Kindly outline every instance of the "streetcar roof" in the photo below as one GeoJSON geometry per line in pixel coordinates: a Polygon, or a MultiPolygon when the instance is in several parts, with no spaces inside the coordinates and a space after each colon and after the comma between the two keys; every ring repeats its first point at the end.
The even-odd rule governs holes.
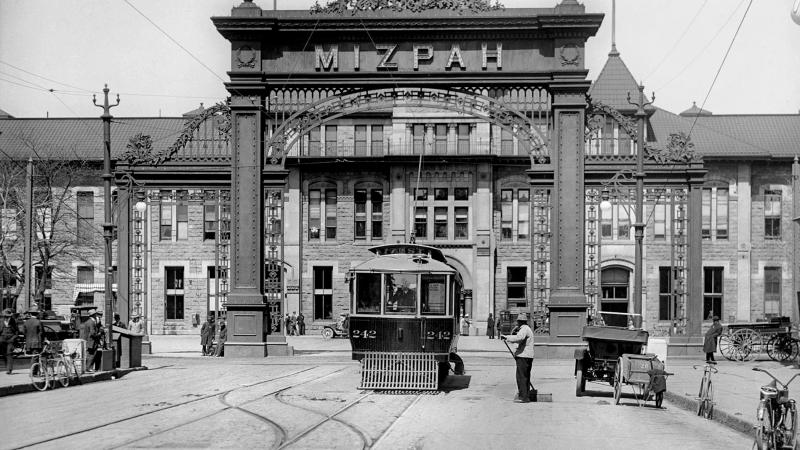
{"type": "Polygon", "coordinates": [[[432,259],[443,263],[447,263],[447,261],[441,250],[435,247],[413,243],[394,243],[372,247],[368,250],[379,256],[394,254],[419,255],[425,255],[432,259]]]}
{"type": "Polygon", "coordinates": [[[445,263],[417,254],[387,254],[372,259],[358,265],[351,269],[354,272],[377,272],[396,273],[400,272],[423,273],[446,273],[451,274],[457,272],[454,268],[445,263]]]}

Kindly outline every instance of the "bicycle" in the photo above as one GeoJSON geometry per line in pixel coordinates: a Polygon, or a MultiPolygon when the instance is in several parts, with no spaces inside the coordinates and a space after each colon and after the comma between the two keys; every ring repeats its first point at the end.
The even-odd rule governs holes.
{"type": "MultiPolygon", "coordinates": [[[[715,402],[713,400],[713,386],[711,378],[712,373],[718,373],[718,369],[713,364],[706,363],[704,366],[704,373],[701,380],[699,394],[696,400],[698,400],[697,415],[705,418],[709,420],[713,418],[713,411],[715,402]]],[[[700,366],[694,365],[693,368],[696,369],[700,366]]]]}
{"type": "Polygon", "coordinates": [[[50,342],[45,341],[45,345],[40,353],[33,356],[29,375],[33,386],[39,391],[43,391],[52,386],[57,382],[63,387],[69,386],[71,379],[78,376],[77,368],[74,361],[77,356],[77,352],[73,352],[67,360],[67,355],[60,351],[56,354],[53,350],[50,342]]]}
{"type": "Polygon", "coordinates": [[[783,448],[795,449],[798,443],[796,434],[797,416],[796,403],[794,399],[790,399],[788,386],[800,373],[794,375],[787,383],[783,383],[766,370],[759,368],[752,368],[753,371],[763,372],[770,376],[774,381],[760,388],[760,399],[757,411],[757,420],[755,446],[761,450],[783,448]]]}

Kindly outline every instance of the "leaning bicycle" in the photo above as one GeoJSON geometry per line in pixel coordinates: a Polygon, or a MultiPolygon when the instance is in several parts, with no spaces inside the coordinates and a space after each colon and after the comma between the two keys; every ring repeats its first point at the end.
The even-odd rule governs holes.
{"type": "Polygon", "coordinates": [[[766,373],[773,379],[771,383],[761,387],[759,405],[757,411],[757,419],[755,444],[759,450],[786,448],[796,449],[798,444],[796,432],[797,422],[797,410],[795,400],[789,398],[789,385],[800,373],[796,374],[787,382],[783,383],[767,371],[760,368],[753,368],[752,370],[766,373]]]}
{"type": "Polygon", "coordinates": [[[60,384],[63,388],[69,386],[72,378],[78,378],[78,373],[75,361],[78,353],[74,352],[70,355],[65,355],[63,352],[55,350],[49,341],[45,341],[45,344],[41,352],[33,356],[30,371],[30,377],[32,385],[38,390],[43,391],[51,387],[55,387],[55,383],[60,384]]]}
{"type": "MultiPolygon", "coordinates": [[[[712,373],[718,373],[717,368],[712,364],[706,363],[704,366],[704,373],[700,385],[699,394],[697,398],[698,404],[697,411],[697,415],[709,419],[713,419],[713,412],[715,403],[713,399],[713,394],[712,373]]],[[[696,370],[699,366],[696,365],[692,367],[696,370]]]]}

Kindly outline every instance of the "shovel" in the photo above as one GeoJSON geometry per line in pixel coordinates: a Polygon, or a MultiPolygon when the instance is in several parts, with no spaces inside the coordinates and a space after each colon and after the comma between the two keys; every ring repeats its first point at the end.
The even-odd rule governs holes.
{"type": "MultiPolygon", "coordinates": [[[[529,380],[529,397],[532,402],[552,402],[552,394],[543,394],[539,395],[538,392],[532,385],[529,380]]],[[[501,339],[504,343],[512,357],[516,360],[516,357],[505,339],[501,339]]]]}

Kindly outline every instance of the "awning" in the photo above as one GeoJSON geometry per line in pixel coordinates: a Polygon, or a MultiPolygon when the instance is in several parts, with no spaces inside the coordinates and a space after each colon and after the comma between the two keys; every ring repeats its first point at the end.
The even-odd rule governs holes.
{"type": "MultiPolygon", "coordinates": [[[[105,283],[76,283],[74,287],[73,302],[77,299],[80,294],[84,293],[105,292],[105,283]]],[[[117,292],[117,283],[112,284],[112,291],[117,292]]]]}

